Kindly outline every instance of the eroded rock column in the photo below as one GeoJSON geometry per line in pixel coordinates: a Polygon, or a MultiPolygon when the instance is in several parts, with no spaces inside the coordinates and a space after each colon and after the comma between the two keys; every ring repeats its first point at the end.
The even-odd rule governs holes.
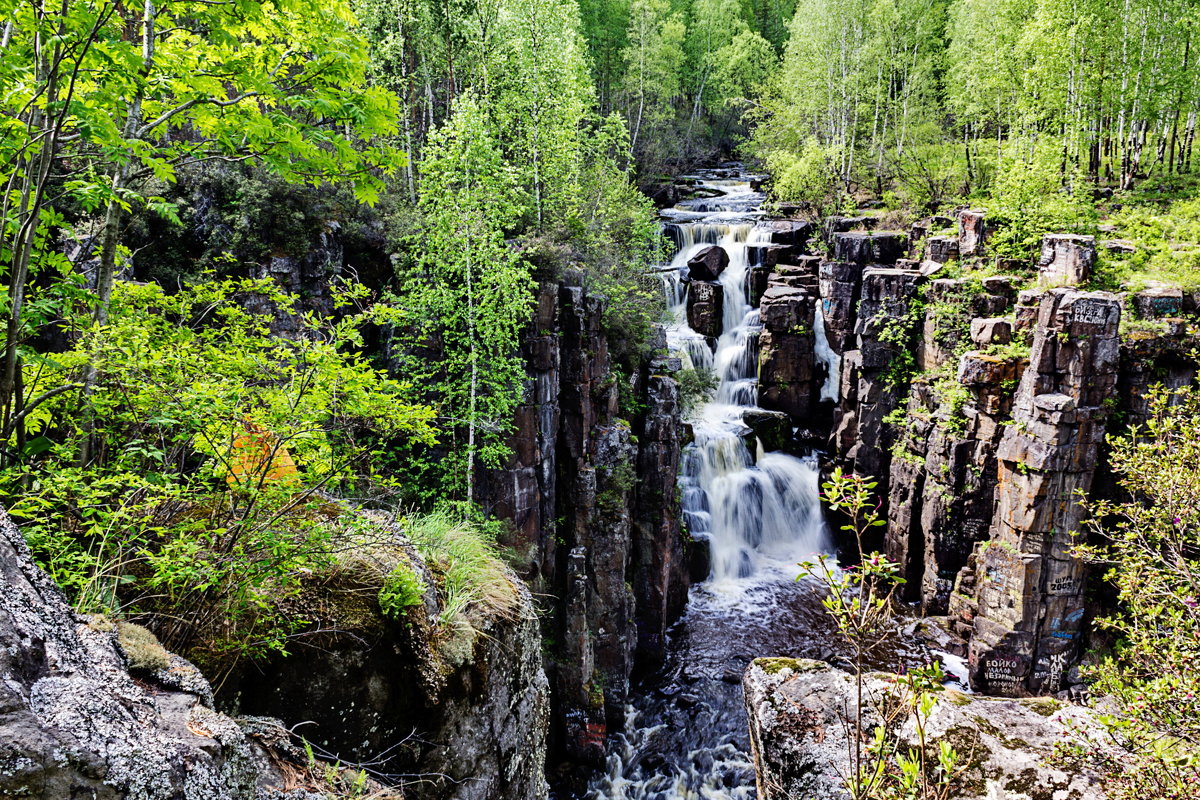
{"type": "Polygon", "coordinates": [[[772,284],[765,293],[760,305],[763,328],[759,341],[760,349],[758,404],[765,409],[785,412],[798,421],[807,418],[814,399],[814,341],[815,297],[804,289],[772,284]]]}
{"type": "Polygon", "coordinates": [[[1083,563],[1071,554],[1084,513],[1078,501],[1091,488],[1108,409],[1105,400],[1113,394],[1118,372],[1120,301],[1113,294],[1056,289],[1042,296],[1030,363],[1023,375],[1014,402],[1013,423],[1007,427],[997,452],[999,465],[992,538],[975,549],[974,599],[976,604],[970,660],[972,684],[980,690],[1002,695],[1057,692],[1062,688],[1066,671],[1076,656],[1085,613],[1083,563]]]}
{"type": "Polygon", "coordinates": [[[898,405],[896,387],[906,379],[902,364],[911,348],[915,325],[910,310],[917,297],[922,275],[916,271],[895,269],[871,268],[863,271],[862,292],[855,328],[858,349],[845,352],[842,364],[841,404],[836,415],[835,448],[852,471],[886,479],[890,462],[888,428],[882,420],[898,405]]]}

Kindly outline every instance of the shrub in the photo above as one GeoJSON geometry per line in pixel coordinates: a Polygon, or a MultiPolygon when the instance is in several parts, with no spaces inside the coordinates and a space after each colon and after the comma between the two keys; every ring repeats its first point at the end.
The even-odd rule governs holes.
{"type": "Polygon", "coordinates": [[[156,285],[118,285],[108,325],[83,329],[75,348],[60,353],[24,355],[26,395],[44,400],[26,403],[21,427],[8,433],[8,451],[20,453],[0,470],[0,495],[27,535],[37,557],[82,611],[141,613],[170,649],[183,651],[202,662],[282,650],[302,621],[285,613],[283,601],[297,593],[303,575],[330,564],[334,535],[344,523],[342,509],[326,500],[325,488],[366,490],[377,481],[372,465],[379,451],[364,444],[363,432],[432,443],[431,410],[411,400],[412,388],[386,377],[358,355],[363,325],[392,318],[390,310],[368,306],[362,289],[346,285],[338,294],[343,317],[325,323],[300,315],[292,338],[273,336],[271,325],[295,300],[268,281],[220,280],[168,293],[156,285]]]}
{"type": "Polygon", "coordinates": [[[1090,186],[1082,174],[1077,172],[1064,181],[1060,170],[1061,146],[1055,139],[1049,138],[1030,143],[1018,142],[1010,144],[1009,154],[1002,162],[993,187],[993,197],[987,202],[990,220],[998,229],[989,241],[989,248],[997,257],[1032,260],[1040,250],[1041,240],[1045,234],[1054,232],[1087,234],[1095,232],[1098,217],[1095,205],[1090,196],[1090,186]]]}
{"type": "Polygon", "coordinates": [[[423,602],[424,592],[423,582],[407,563],[399,563],[385,577],[378,594],[378,599],[381,611],[387,616],[397,619],[405,615],[408,608],[419,605],[423,602]]]}
{"type": "Polygon", "coordinates": [[[1094,692],[1111,697],[1116,711],[1105,718],[1113,738],[1125,750],[1123,758],[1108,758],[1099,748],[1080,754],[1099,760],[1110,775],[1109,795],[1120,800],[1144,798],[1191,798],[1200,779],[1200,675],[1194,667],[1200,655],[1200,393],[1191,388],[1170,392],[1160,388],[1151,394],[1148,421],[1123,435],[1110,437],[1110,462],[1130,500],[1087,502],[1098,544],[1079,548],[1080,554],[1109,569],[1106,576],[1118,589],[1121,605],[1096,622],[1117,637],[1114,651],[1089,672],[1094,692]]]}

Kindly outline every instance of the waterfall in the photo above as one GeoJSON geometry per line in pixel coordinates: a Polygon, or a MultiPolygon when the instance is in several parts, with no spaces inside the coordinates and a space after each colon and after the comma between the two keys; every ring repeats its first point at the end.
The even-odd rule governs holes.
{"type": "MultiPolygon", "coordinates": [[[[792,564],[826,548],[827,538],[818,499],[818,470],[814,459],[801,459],[780,453],[768,453],[756,459],[745,442],[749,432],[742,420],[742,412],[756,407],[758,343],[761,327],[758,309],[751,307],[748,295],[749,245],[769,242],[769,232],[755,227],[754,219],[737,219],[715,198],[690,204],[712,210],[698,218],[675,223],[680,247],[663,279],[674,322],[668,329],[668,345],[687,367],[713,369],[719,382],[714,397],[694,418],[695,441],[683,454],[683,516],[693,536],[708,541],[711,555],[711,581],[718,583],[750,578],[768,564],[792,564]],[[714,243],[725,249],[730,262],[718,279],[724,290],[722,330],[713,353],[705,339],[686,325],[686,263],[701,249],[714,243]]],[[[704,182],[702,186],[727,190],[737,208],[744,207],[750,186],[743,181],[704,182]]],[[[818,347],[829,351],[822,325],[818,325],[818,347]]],[[[838,385],[834,376],[825,387],[838,385]]]]}
{"type": "Polygon", "coordinates": [[[719,382],[713,398],[691,418],[695,437],[682,453],[680,484],[683,522],[694,537],[708,542],[711,567],[709,579],[690,588],[687,612],[672,632],[665,672],[634,696],[624,731],[614,737],[605,769],[591,780],[585,800],[753,800],[756,792],[740,679],[748,660],[760,655],[817,653],[830,640],[830,626],[819,595],[808,583],[796,584],[797,562],[828,548],[818,495],[819,476],[815,459],[802,459],[747,444],[750,432],[741,415],[756,406],[760,313],[750,305],[747,287],[749,245],[767,240],[764,230],[754,228],[762,198],[745,180],[701,180],[700,187],[724,192],[724,196],[686,202],[664,213],[678,250],[662,277],[664,294],[674,321],[668,326],[668,346],[686,367],[713,370],[719,382]],[[726,249],[730,262],[719,278],[724,291],[722,330],[715,344],[687,326],[687,262],[701,248],[715,243],[726,249]]]}
{"type": "Polygon", "coordinates": [[[826,367],[826,378],[821,390],[820,397],[821,401],[830,401],[837,402],[840,398],[840,376],[841,358],[832,348],[828,341],[822,307],[823,302],[818,302],[816,306],[815,327],[815,355],[818,361],[826,367]]]}

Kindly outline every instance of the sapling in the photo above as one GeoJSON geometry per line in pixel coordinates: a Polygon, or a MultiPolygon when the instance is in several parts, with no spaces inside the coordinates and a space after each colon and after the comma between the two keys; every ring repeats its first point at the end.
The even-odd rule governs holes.
{"type": "Polygon", "coordinates": [[[852,534],[860,559],[857,565],[843,569],[825,558],[801,563],[805,575],[813,577],[827,589],[823,604],[851,651],[856,697],[853,719],[847,721],[850,743],[850,774],[842,776],[852,800],[948,800],[958,773],[958,753],[943,741],[935,755],[931,755],[925,729],[945,677],[938,662],[906,671],[897,677],[894,690],[872,702],[882,722],[868,733],[864,701],[864,676],[868,663],[890,637],[896,612],[895,593],[904,582],[899,565],[878,552],[863,552],[869,531],[887,525],[881,502],[871,496],[878,482],[836,468],[822,487],[822,496],[831,510],[844,514],[848,521],[840,528],[852,534]],[[894,729],[906,717],[913,718],[917,745],[904,751],[894,729]]]}

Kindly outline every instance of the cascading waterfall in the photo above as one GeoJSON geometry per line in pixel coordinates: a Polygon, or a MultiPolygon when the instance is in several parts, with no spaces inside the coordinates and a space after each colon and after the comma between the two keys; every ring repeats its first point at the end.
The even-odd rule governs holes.
{"type": "Polygon", "coordinates": [[[668,269],[662,273],[665,298],[676,321],[668,328],[668,344],[686,368],[714,370],[719,382],[714,395],[692,421],[696,440],[684,450],[681,469],[682,509],[685,523],[694,537],[709,542],[711,572],[708,581],[692,587],[687,613],[673,632],[668,669],[660,684],[641,695],[630,709],[628,729],[616,740],[606,770],[590,784],[588,800],[754,800],[755,789],[739,676],[750,658],[763,655],[798,655],[819,650],[828,637],[828,622],[815,592],[795,584],[799,561],[827,550],[828,542],[818,496],[819,475],[816,461],[777,453],[751,452],[742,414],[756,406],[759,312],[750,306],[747,289],[748,245],[766,241],[765,232],[754,228],[763,196],[751,191],[748,181],[705,180],[700,187],[725,193],[720,197],[686,202],[670,212],[671,236],[680,247],[668,269]],[[723,330],[714,345],[686,324],[687,262],[701,248],[714,243],[726,249],[730,262],[718,279],[724,288],[723,330]]]}
{"type": "MultiPolygon", "coordinates": [[[[731,212],[711,198],[702,202],[714,218],[676,223],[681,246],[663,280],[675,323],[668,329],[668,343],[690,368],[713,368],[719,381],[714,397],[693,420],[696,442],[685,451],[683,461],[683,512],[693,536],[708,539],[714,582],[751,578],[765,562],[792,563],[826,547],[826,536],[818,499],[818,477],[815,462],[773,452],[755,458],[746,445],[742,412],[756,406],[758,339],[761,328],[758,309],[750,307],[747,289],[749,265],[748,245],[768,242],[767,231],[755,228],[753,219],[730,219],[731,212]],[[722,332],[712,353],[705,338],[688,327],[686,320],[686,263],[696,252],[713,243],[725,248],[730,262],[718,279],[724,290],[722,332]]],[[[738,208],[748,204],[749,183],[730,181],[703,182],[703,186],[727,190],[738,208]]]]}
{"type": "Polygon", "coordinates": [[[814,353],[819,363],[823,364],[826,369],[826,378],[821,389],[820,400],[836,402],[840,399],[840,376],[841,358],[829,343],[826,333],[822,306],[824,302],[819,302],[816,306],[814,334],[814,353]]]}

